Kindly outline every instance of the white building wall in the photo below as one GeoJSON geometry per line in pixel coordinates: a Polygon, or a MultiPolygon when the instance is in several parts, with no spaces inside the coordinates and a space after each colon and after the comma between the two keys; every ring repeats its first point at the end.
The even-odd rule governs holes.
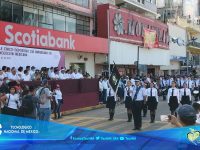
{"type": "MultiPolygon", "coordinates": [[[[138,46],[136,45],[126,43],[111,41],[110,48],[110,63],[113,64],[113,60],[116,64],[133,65],[136,60],[137,62],[137,52],[138,46]]],[[[146,65],[154,65],[158,66],[163,65],[169,65],[169,50],[161,49],[148,49],[140,48],[139,64],[146,65]]]]}
{"type": "Polygon", "coordinates": [[[94,59],[94,53],[90,53],[78,52],[67,51],[66,53],[65,51],[65,66],[68,68],[70,68],[70,63],[85,63],[85,71],[86,71],[93,77],[95,76],[95,72],[94,59]],[[88,58],[88,60],[86,61],[84,61],[84,58],[88,58]],[[82,56],[82,57],[80,60],[79,57],[81,54],[82,56]]]}
{"type": "Polygon", "coordinates": [[[186,49],[187,36],[186,29],[185,29],[174,24],[168,23],[169,30],[169,34],[171,38],[179,38],[185,41],[185,45],[184,46],[180,46],[176,43],[174,43],[170,42],[169,45],[170,55],[173,56],[186,57],[186,51],[187,47],[186,49]]]}

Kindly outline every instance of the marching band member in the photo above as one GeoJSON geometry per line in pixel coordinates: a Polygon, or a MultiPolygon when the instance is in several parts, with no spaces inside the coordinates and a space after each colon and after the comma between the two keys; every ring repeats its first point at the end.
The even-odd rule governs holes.
{"type": "Polygon", "coordinates": [[[184,82],[183,87],[184,88],[180,89],[180,95],[181,103],[182,105],[187,104],[189,104],[190,106],[191,102],[191,92],[189,88],[187,88],[187,84],[185,83],[184,82]]]}
{"type": "Polygon", "coordinates": [[[179,97],[180,99],[179,89],[176,88],[176,84],[173,80],[172,84],[172,88],[169,88],[167,96],[168,105],[169,105],[171,113],[171,115],[175,115],[175,111],[178,107],[180,102],[179,97]]]}
{"type": "Polygon", "coordinates": [[[147,102],[148,110],[150,110],[150,116],[151,120],[150,123],[154,123],[155,119],[155,116],[158,103],[158,94],[157,90],[154,86],[154,85],[153,81],[151,84],[150,82],[150,88],[148,88],[146,92],[147,96],[147,102]]]}
{"type": "Polygon", "coordinates": [[[192,82],[191,77],[188,77],[188,79],[186,83],[187,83],[187,87],[191,90],[192,90],[193,80],[192,82]]]}
{"type": "Polygon", "coordinates": [[[130,79],[127,83],[127,86],[125,87],[124,94],[125,104],[125,108],[127,108],[128,121],[126,122],[131,122],[132,120],[132,103],[133,95],[133,91],[134,87],[133,89],[130,79]]]}
{"type": "Polygon", "coordinates": [[[107,108],[109,108],[109,112],[110,118],[107,120],[112,121],[114,116],[116,103],[116,94],[110,85],[111,84],[108,84],[107,95],[106,109],[107,108]]]}
{"type": "MultiPolygon", "coordinates": [[[[146,102],[145,100],[144,102],[142,110],[143,112],[143,117],[147,117],[146,116],[148,109],[146,102]]],[[[146,96],[146,91],[148,87],[148,83],[144,83],[146,82],[142,83],[142,87],[144,90],[145,91],[144,95],[146,96]]]]}
{"type": "Polygon", "coordinates": [[[140,80],[136,80],[135,83],[136,81],[136,87],[134,89],[133,96],[134,94],[133,102],[132,113],[133,111],[134,124],[135,128],[132,130],[141,130],[142,124],[142,119],[141,112],[143,107],[145,96],[145,90],[146,89],[142,88],[140,80]]]}
{"type": "Polygon", "coordinates": [[[164,77],[163,76],[160,80],[160,86],[162,91],[163,101],[167,100],[166,99],[167,92],[166,81],[164,77]]]}

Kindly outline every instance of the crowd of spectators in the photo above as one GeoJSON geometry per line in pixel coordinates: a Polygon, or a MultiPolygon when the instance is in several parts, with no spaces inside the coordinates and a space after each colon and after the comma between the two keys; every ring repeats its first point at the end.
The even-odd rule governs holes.
{"type": "Polygon", "coordinates": [[[21,67],[17,68],[13,67],[12,68],[5,66],[4,65],[0,71],[0,86],[4,79],[7,79],[17,81],[42,81],[43,79],[54,80],[60,80],[71,79],[75,79],[90,78],[90,76],[87,72],[84,74],[81,73],[81,70],[73,69],[75,70],[69,69],[65,69],[67,68],[61,67],[60,69],[57,67],[53,67],[49,68],[43,67],[39,70],[34,67],[35,66],[29,67],[31,66],[26,66],[25,68],[21,67]]]}

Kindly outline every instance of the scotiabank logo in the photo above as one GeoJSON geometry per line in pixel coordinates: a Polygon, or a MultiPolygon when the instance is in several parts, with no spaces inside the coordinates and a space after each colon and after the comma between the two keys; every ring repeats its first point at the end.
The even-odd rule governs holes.
{"type": "Polygon", "coordinates": [[[24,30],[18,31],[13,25],[9,24],[5,26],[5,32],[6,36],[5,41],[6,44],[14,44],[14,43],[18,45],[34,47],[45,47],[62,49],[75,49],[75,41],[70,33],[68,37],[67,34],[63,32],[63,34],[66,34],[66,38],[64,37],[55,36],[53,33],[54,33],[54,31],[43,29],[38,29],[32,30],[28,32],[21,32],[24,30]],[[42,30],[48,31],[46,32],[42,32],[42,30]]]}

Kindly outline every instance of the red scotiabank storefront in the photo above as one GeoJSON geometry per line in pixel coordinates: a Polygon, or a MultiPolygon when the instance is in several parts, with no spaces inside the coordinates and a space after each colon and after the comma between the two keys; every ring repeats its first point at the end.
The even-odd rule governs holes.
{"type": "MultiPolygon", "coordinates": [[[[30,65],[30,66],[34,65],[40,67],[40,65],[46,64],[49,68],[48,63],[55,66],[59,66],[65,65],[65,57],[61,56],[66,52],[70,53],[71,52],[79,54],[80,53],[86,53],[103,54],[107,55],[108,51],[108,44],[107,39],[87,36],[70,33],[63,32],[47,29],[35,27],[0,21],[0,67],[4,65],[9,66],[30,65]]],[[[63,107],[63,111],[81,108],[91,106],[98,105],[98,81],[95,79],[84,79],[82,80],[74,80],[54,81],[50,81],[51,88],[54,88],[55,84],[60,83],[63,94],[63,97],[65,101],[63,107]]],[[[34,84],[39,85],[39,82],[28,82],[25,84],[34,84]]]]}

